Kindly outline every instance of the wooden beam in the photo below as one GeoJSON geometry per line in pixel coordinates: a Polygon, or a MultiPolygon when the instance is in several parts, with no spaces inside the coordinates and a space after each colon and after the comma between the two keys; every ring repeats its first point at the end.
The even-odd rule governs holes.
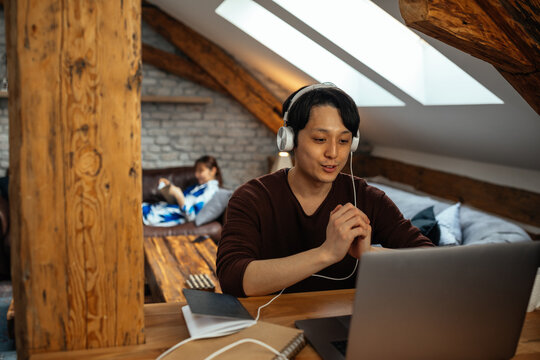
{"type": "Polygon", "coordinates": [[[538,12],[539,6],[529,2],[517,0],[504,1],[494,0],[399,0],[401,14],[407,25],[428,35],[490,63],[495,66],[536,112],[540,114],[540,18],[538,12]]]}
{"type": "Polygon", "coordinates": [[[203,70],[193,62],[180,56],[156,48],[143,43],[142,48],[143,52],[142,53],[143,62],[147,63],[172,74],[176,75],[223,94],[228,94],[222,86],[203,70]]]}
{"type": "Polygon", "coordinates": [[[141,102],[170,103],[193,104],[208,104],[212,103],[212,97],[186,96],[173,96],[151,95],[141,95],[141,102]]]}
{"type": "MultiPolygon", "coordinates": [[[[155,95],[141,95],[141,102],[149,102],[172,103],[197,104],[208,104],[212,103],[212,98],[208,97],[192,96],[177,96],[155,95]]],[[[0,91],[0,98],[8,98],[8,93],[5,91],[0,91]]]]}
{"type": "Polygon", "coordinates": [[[535,68],[525,55],[515,47],[513,41],[504,33],[493,19],[473,0],[399,0],[401,14],[407,26],[411,27],[492,64],[506,71],[513,72],[532,72],[535,68]]]}
{"type": "Polygon", "coordinates": [[[371,156],[357,155],[353,161],[354,174],[363,177],[369,177],[381,175],[391,180],[410,185],[421,191],[453,201],[458,201],[485,211],[524,223],[540,227],[540,194],[509,187],[497,185],[457,175],[403,163],[398,161],[371,156]]]}
{"type": "Polygon", "coordinates": [[[144,275],[141,207],[140,86],[141,82],[140,1],[78,1],[34,0],[28,1],[6,0],[6,16],[9,83],[10,181],[10,202],[13,281],[16,337],[18,358],[25,359],[32,353],[144,343],[143,325],[144,275]]]}
{"type": "Polygon", "coordinates": [[[283,123],[281,116],[281,102],[276,98],[230,56],[215,44],[185,25],[156,8],[149,6],[143,6],[143,19],[165,38],[178,48],[194,62],[203,69],[234,98],[275,133],[283,123]]]}
{"type": "Polygon", "coordinates": [[[538,71],[531,73],[524,74],[518,73],[512,73],[508,72],[498,69],[503,76],[514,88],[533,109],[540,115],[540,72],[538,71]]]}
{"type": "Polygon", "coordinates": [[[510,0],[475,0],[478,4],[490,17],[511,41],[530,63],[534,65],[536,70],[540,69],[540,2],[537,1],[535,6],[532,1],[510,0]]]}

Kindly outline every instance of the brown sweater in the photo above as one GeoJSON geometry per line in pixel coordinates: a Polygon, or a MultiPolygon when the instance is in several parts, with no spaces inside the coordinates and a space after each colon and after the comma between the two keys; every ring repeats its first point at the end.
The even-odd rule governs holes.
{"type": "MultiPolygon", "coordinates": [[[[331,211],[339,204],[353,203],[353,190],[350,175],[339,174],[326,198],[317,210],[311,215],[307,216],[288,185],[286,169],[254,179],[243,185],[234,193],[229,202],[217,255],[217,273],[223,292],[238,296],[245,296],[242,285],[244,273],[248,264],[254,260],[279,258],[288,256],[320,246],[325,241],[326,229],[331,211]]],[[[386,248],[398,248],[422,246],[433,246],[430,240],[421,234],[419,230],[406,220],[392,201],[380,190],[367,184],[363,179],[355,178],[357,197],[357,205],[370,219],[372,230],[372,244],[379,244],[386,248]]],[[[287,288],[285,292],[296,292],[351,288],[355,287],[355,275],[344,281],[334,281],[312,276],[287,288]]],[[[355,259],[347,254],[343,260],[320,271],[319,274],[334,277],[346,277],[354,269],[355,259]]]]}

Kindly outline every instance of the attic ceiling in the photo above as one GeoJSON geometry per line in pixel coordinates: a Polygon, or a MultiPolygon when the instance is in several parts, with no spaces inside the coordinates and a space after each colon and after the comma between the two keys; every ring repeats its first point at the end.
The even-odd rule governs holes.
{"type": "MultiPolygon", "coordinates": [[[[482,105],[424,106],[286,11],[270,0],[256,0],[259,4],[359,71],[405,103],[405,107],[360,107],[362,138],[377,146],[407,150],[526,169],[540,170],[540,117],[520,95],[491,64],[467,54],[420,32],[415,31],[418,35],[501,99],[505,104],[482,105]]],[[[260,73],[283,88],[283,94],[273,94],[280,98],[302,86],[317,81],[288,62],[215,13],[215,9],[221,4],[222,0],[151,0],[150,2],[219,46],[248,69],[260,73]]],[[[402,23],[398,0],[379,0],[373,2],[402,23]]],[[[351,23],[351,31],[355,32],[355,25],[351,23]]],[[[332,79],[317,79],[321,81],[332,81],[332,79]]]]}

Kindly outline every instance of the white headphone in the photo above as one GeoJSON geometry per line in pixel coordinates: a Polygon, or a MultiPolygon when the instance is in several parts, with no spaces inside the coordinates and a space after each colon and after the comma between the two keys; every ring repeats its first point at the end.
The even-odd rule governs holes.
{"type": "MultiPolygon", "coordinates": [[[[308,92],[320,88],[337,88],[337,86],[330,82],[325,82],[323,83],[310,85],[297,92],[290,102],[288,108],[283,117],[284,122],[284,126],[279,128],[276,141],[279,151],[289,151],[293,150],[294,146],[294,138],[295,136],[293,128],[287,125],[289,111],[294,103],[303,95],[308,92]]],[[[350,151],[352,152],[356,151],[359,143],[360,135],[359,128],[356,134],[353,138],[350,151]]]]}

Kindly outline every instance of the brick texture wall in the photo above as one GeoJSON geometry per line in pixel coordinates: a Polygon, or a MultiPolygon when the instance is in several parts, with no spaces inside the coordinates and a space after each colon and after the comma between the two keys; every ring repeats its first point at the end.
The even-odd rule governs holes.
{"type": "MultiPolygon", "coordinates": [[[[142,102],[142,126],[141,135],[143,168],[155,168],[190,165],[199,157],[207,154],[216,157],[223,173],[225,187],[233,189],[250,179],[267,173],[267,157],[276,154],[275,135],[231,97],[225,96],[186,80],[162,71],[148,64],[143,64],[142,94],[152,95],[191,96],[202,96],[212,98],[212,103],[203,105],[142,102]]],[[[0,99],[0,175],[4,174],[9,164],[9,148],[7,99],[0,99]]],[[[175,52],[174,47],[143,22],[142,33],[142,41],[169,52],[175,52]]],[[[259,73],[251,71],[267,88],[281,99],[287,97],[287,92],[269,79],[265,78],[259,73]]],[[[2,11],[0,29],[0,53],[5,50],[4,16],[2,11]]]]}
{"type": "MultiPolygon", "coordinates": [[[[0,98],[0,176],[4,176],[9,165],[9,131],[8,108],[8,102],[7,98],[0,98]]],[[[4,11],[3,7],[0,7],[0,62],[4,61],[6,54],[6,39],[5,32],[4,11]]],[[[0,66],[0,84],[2,79],[7,76],[7,70],[6,66],[3,62],[0,66]]]]}

